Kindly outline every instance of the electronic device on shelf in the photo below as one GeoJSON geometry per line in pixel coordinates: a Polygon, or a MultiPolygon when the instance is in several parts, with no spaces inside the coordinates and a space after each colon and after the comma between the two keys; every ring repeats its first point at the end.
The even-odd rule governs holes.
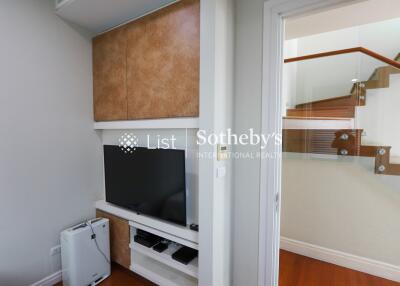
{"type": "Polygon", "coordinates": [[[163,149],[157,149],[137,148],[130,153],[126,153],[118,146],[108,145],[104,145],[104,157],[106,200],[108,202],[141,214],[147,215],[178,224],[186,226],[186,194],[185,171],[185,150],[163,149]]]}
{"type": "Polygon", "coordinates": [[[198,224],[194,224],[194,223],[190,225],[190,229],[194,231],[197,231],[198,233],[199,229],[199,228],[198,224]]]}
{"type": "Polygon", "coordinates": [[[162,239],[162,238],[158,236],[142,230],[140,230],[138,228],[137,233],[134,237],[134,241],[140,244],[149,248],[150,248],[159,243],[162,239]]]}
{"type": "Polygon", "coordinates": [[[184,246],[182,247],[174,253],[172,254],[172,258],[177,261],[181,263],[186,265],[188,264],[194,259],[198,256],[198,251],[194,249],[184,246]]]}
{"type": "Polygon", "coordinates": [[[168,247],[169,243],[165,241],[163,241],[153,246],[153,250],[155,250],[157,252],[161,253],[165,251],[165,250],[169,248],[168,247]]]}

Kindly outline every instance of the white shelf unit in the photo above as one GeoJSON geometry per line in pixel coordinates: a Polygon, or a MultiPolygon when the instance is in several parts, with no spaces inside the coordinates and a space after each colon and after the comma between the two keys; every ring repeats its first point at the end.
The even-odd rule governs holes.
{"type": "Polygon", "coordinates": [[[94,122],[94,130],[102,130],[138,129],[199,129],[199,118],[188,117],[186,118],[177,118],[155,119],[140,120],[118,121],[94,122]]]}
{"type": "MultiPolygon", "coordinates": [[[[168,235],[184,240],[179,243],[189,247],[196,248],[193,246],[198,245],[199,238],[198,237],[198,232],[192,230],[188,227],[166,222],[143,215],[139,215],[134,212],[117,206],[102,200],[95,202],[96,208],[130,221],[132,225],[132,223],[137,223],[154,230],[162,233],[168,235]]],[[[160,234],[154,233],[155,234],[161,236],[160,234]]],[[[171,238],[170,240],[177,241],[171,238]]],[[[146,230],[148,231],[153,233],[152,231],[146,230]]]]}
{"type": "MultiPolygon", "coordinates": [[[[133,242],[130,246],[132,251],[138,252],[145,256],[149,257],[155,260],[168,266],[184,273],[194,278],[198,278],[198,258],[196,258],[187,265],[181,263],[173,259],[172,259],[171,255],[178,250],[181,246],[174,244],[170,244],[168,248],[160,254],[151,248],[148,248],[137,243],[133,242]]],[[[132,259],[135,260],[135,258],[132,259]]]]}
{"type": "Polygon", "coordinates": [[[148,232],[164,238],[178,243],[185,246],[198,250],[198,243],[186,240],[186,239],[180,237],[173,234],[167,233],[151,227],[138,223],[137,223],[130,221],[129,223],[132,228],[138,228],[148,232]]]}
{"type": "Polygon", "coordinates": [[[133,250],[132,253],[133,260],[130,269],[136,273],[153,282],[161,286],[198,286],[198,281],[196,279],[168,266],[138,252],[133,250]]]}
{"type": "Polygon", "coordinates": [[[189,229],[190,228],[166,222],[142,215],[114,205],[101,200],[96,202],[96,208],[125,219],[129,221],[131,242],[130,241],[131,255],[131,270],[153,282],[162,286],[194,286],[198,285],[198,258],[196,258],[187,265],[172,259],[171,255],[182,246],[186,246],[198,250],[198,232],[189,229]],[[156,235],[172,242],[164,252],[160,253],[134,242],[134,238],[137,228],[156,235]]]}
{"type": "MultiPolygon", "coordinates": [[[[141,275],[153,282],[163,286],[166,285],[176,286],[185,285],[198,285],[198,258],[196,258],[186,265],[177,261],[172,258],[172,254],[178,250],[182,246],[180,238],[167,233],[162,232],[134,222],[130,222],[131,234],[131,241],[130,245],[131,251],[131,269],[141,275]],[[137,229],[144,230],[168,240],[171,241],[167,249],[160,253],[150,248],[135,242],[133,237],[137,234],[137,229]]],[[[197,250],[199,245],[194,245],[197,250]]]]}

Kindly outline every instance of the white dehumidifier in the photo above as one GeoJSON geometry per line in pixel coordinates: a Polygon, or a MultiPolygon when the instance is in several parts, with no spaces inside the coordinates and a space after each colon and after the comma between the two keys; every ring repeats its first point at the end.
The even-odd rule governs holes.
{"type": "Polygon", "coordinates": [[[65,230],[61,234],[61,246],[62,268],[62,278],[64,286],[81,286],[96,285],[101,282],[109,276],[111,272],[110,257],[109,230],[109,219],[98,218],[77,225],[65,230]]]}

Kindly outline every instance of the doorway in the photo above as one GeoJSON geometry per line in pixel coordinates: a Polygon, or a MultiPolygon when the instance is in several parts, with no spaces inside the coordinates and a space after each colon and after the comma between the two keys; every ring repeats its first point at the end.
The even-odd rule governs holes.
{"type": "MultiPolygon", "coordinates": [[[[297,1],[287,2],[267,1],[265,6],[263,104],[263,133],[268,134],[281,132],[283,136],[283,150],[271,145],[265,152],[282,152],[280,157],[261,161],[261,193],[260,254],[259,285],[278,285],[278,265],[280,248],[284,248],[281,254],[282,263],[299,266],[294,271],[286,267],[281,267],[281,279],[287,273],[291,278],[281,280],[281,286],[292,285],[314,285],[308,281],[302,281],[297,277],[299,268],[316,273],[325,273],[327,277],[311,277],[321,285],[335,285],[322,282],[334,279],[329,274],[329,266],[338,266],[334,273],[344,273],[345,277],[350,277],[346,270],[355,271],[356,279],[368,281],[369,276],[373,281],[366,285],[399,285],[392,280],[398,279],[395,257],[384,254],[386,250],[380,249],[378,243],[372,244],[367,240],[360,240],[363,235],[375,235],[386,243],[390,243],[388,227],[381,223],[384,218],[390,218],[389,213],[381,217],[381,211],[372,211],[376,202],[381,209],[397,214],[393,202],[397,201],[397,195],[393,190],[400,185],[397,181],[397,165],[389,155],[390,151],[384,140],[396,143],[396,138],[380,128],[389,117],[386,111],[381,122],[371,122],[366,107],[366,96],[373,82],[384,78],[379,75],[379,69],[385,67],[392,74],[397,74],[396,55],[378,53],[380,57],[366,49],[349,50],[359,46],[339,48],[304,54],[288,54],[286,43],[285,19],[299,19],[299,15],[310,15],[355,5],[361,1],[297,1]],[[363,255],[361,244],[375,247],[375,253],[363,255]],[[365,233],[375,219],[377,232],[365,233]],[[368,140],[362,130],[361,125],[369,127],[368,140]],[[317,267],[312,271],[303,260],[317,267]],[[360,219],[348,222],[349,216],[355,216],[360,219]],[[340,74],[334,69],[341,67],[340,74]],[[314,56],[304,60],[303,56],[314,56]]],[[[387,104],[379,102],[380,112],[388,109],[387,104]]],[[[320,39],[319,43],[329,43],[320,39]]]]}

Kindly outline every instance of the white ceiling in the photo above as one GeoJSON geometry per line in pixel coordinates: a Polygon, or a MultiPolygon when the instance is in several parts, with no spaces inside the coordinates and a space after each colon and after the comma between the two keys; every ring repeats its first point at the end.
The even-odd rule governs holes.
{"type": "Polygon", "coordinates": [[[64,19],[85,29],[94,34],[98,34],[103,32],[130,20],[137,18],[174,2],[177,0],[65,0],[60,2],[60,4],[56,9],[58,15],[64,19]]]}
{"type": "Polygon", "coordinates": [[[338,30],[361,25],[387,20],[400,17],[400,0],[369,0],[365,1],[359,1],[358,3],[347,5],[342,5],[333,9],[329,9],[325,11],[321,11],[307,15],[287,19],[285,27],[287,40],[338,30]]]}

